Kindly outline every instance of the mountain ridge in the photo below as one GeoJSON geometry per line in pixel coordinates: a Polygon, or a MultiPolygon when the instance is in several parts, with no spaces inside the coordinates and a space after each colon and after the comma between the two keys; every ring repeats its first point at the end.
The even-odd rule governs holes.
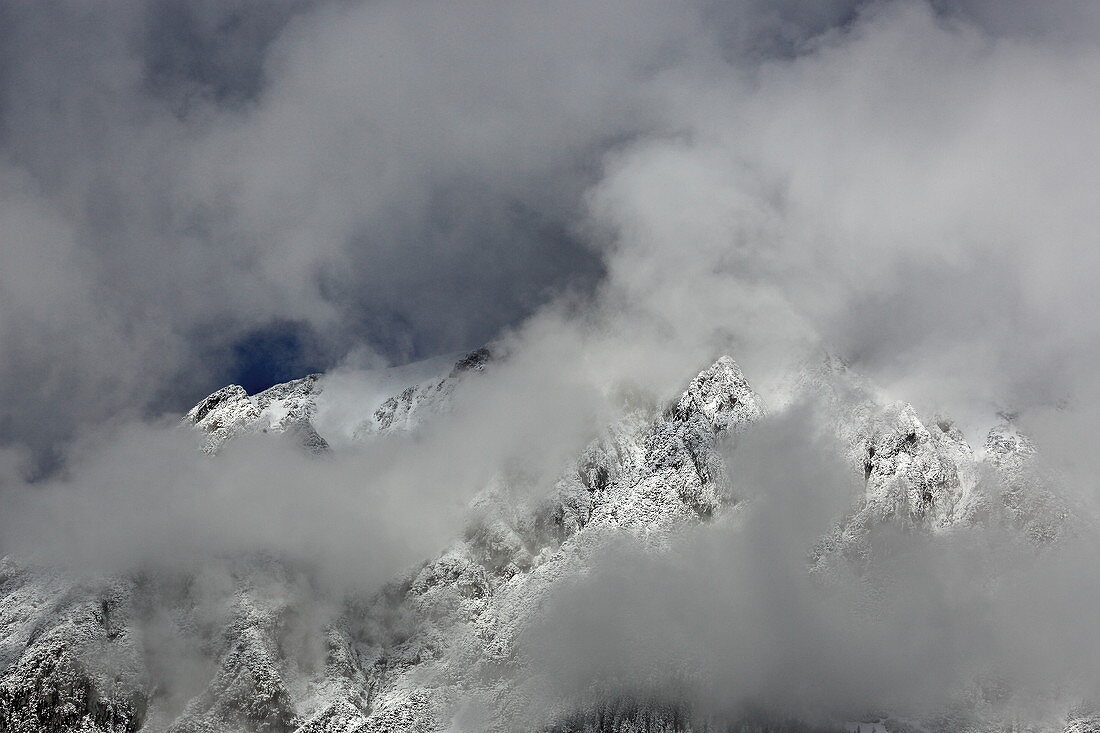
{"type": "MultiPolygon", "coordinates": [[[[448,548],[369,597],[343,599],[340,612],[314,632],[324,650],[319,659],[297,658],[286,642],[308,594],[309,581],[278,559],[243,560],[227,571],[227,604],[212,618],[184,591],[167,600],[156,579],[108,578],[89,585],[5,559],[0,584],[0,733],[49,730],[298,733],[442,730],[475,699],[484,719],[480,729],[506,729],[520,720],[542,728],[575,724],[585,731],[694,730],[690,715],[641,707],[609,722],[564,708],[533,722],[525,701],[538,699],[519,642],[555,593],[588,567],[596,553],[625,533],[659,553],[685,530],[739,507],[725,445],[766,417],[763,402],[731,357],[723,356],[698,374],[670,404],[631,409],[594,438],[563,471],[547,497],[517,502],[512,484],[524,479],[501,473],[474,499],[467,531],[448,548]],[[167,633],[205,660],[207,681],[171,716],[170,697],[144,647],[149,606],[165,606],[167,633]],[[100,668],[95,659],[116,660],[100,668]]],[[[990,431],[984,456],[978,457],[947,419],[927,426],[908,403],[879,404],[864,382],[833,361],[800,375],[799,389],[823,401],[855,482],[864,482],[847,513],[813,550],[807,572],[826,578],[842,566],[864,571],[873,560],[869,534],[885,523],[933,535],[984,522],[1002,522],[1038,548],[1057,542],[1072,520],[1049,485],[1038,481],[1034,446],[1009,423],[990,431]]],[[[313,424],[325,377],[313,374],[251,395],[235,384],[215,391],[182,418],[203,437],[202,450],[213,456],[228,442],[247,434],[285,434],[314,454],[332,450],[313,424]]],[[[488,374],[493,358],[480,349],[460,359],[446,375],[414,385],[383,401],[355,432],[355,440],[370,440],[417,427],[449,409],[453,395],[471,375],[488,374]]],[[[173,581],[187,589],[195,579],[173,581]]]]}

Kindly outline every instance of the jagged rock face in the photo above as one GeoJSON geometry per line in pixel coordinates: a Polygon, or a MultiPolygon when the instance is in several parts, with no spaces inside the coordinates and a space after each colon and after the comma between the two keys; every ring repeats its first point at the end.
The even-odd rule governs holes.
{"type": "Polygon", "coordinates": [[[296,437],[304,447],[314,452],[324,452],[328,447],[327,442],[317,433],[311,421],[316,409],[315,397],[319,394],[320,373],[277,385],[250,397],[241,386],[235,385],[224,387],[203,400],[186,414],[184,420],[206,434],[202,449],[208,453],[214,453],[228,440],[241,435],[258,432],[287,433],[296,437]]]}
{"type": "MultiPolygon", "coordinates": [[[[447,550],[369,598],[345,599],[342,611],[312,629],[317,658],[296,654],[289,634],[300,625],[299,608],[312,590],[283,565],[269,558],[245,559],[230,575],[225,612],[214,623],[199,613],[194,593],[168,599],[151,584],[116,578],[91,587],[5,561],[0,570],[0,731],[249,731],[305,733],[444,730],[464,704],[476,699],[487,729],[505,724],[530,694],[519,641],[555,592],[584,572],[601,546],[627,532],[658,553],[680,533],[736,504],[724,444],[765,417],[762,402],[731,358],[723,357],[697,375],[670,405],[632,410],[604,430],[562,472],[549,495],[539,500],[517,499],[519,477],[500,475],[475,499],[466,533],[447,550]],[[173,633],[191,640],[210,662],[202,684],[181,704],[170,707],[149,664],[142,608],[157,606],[172,620],[173,633]]],[[[922,421],[909,404],[878,402],[870,388],[834,359],[800,379],[801,390],[820,399],[828,428],[841,438],[857,489],[850,511],[815,552],[812,572],[844,563],[859,570],[871,562],[869,534],[877,525],[892,524],[935,535],[966,525],[994,520],[1016,528],[1036,544],[1054,541],[1064,530],[1068,515],[1037,467],[1034,447],[1010,425],[994,428],[980,457],[948,420],[922,421]]],[[[325,380],[314,374],[250,396],[239,386],[225,387],[199,403],[184,419],[205,434],[204,450],[211,453],[240,434],[295,433],[310,450],[325,450],[327,442],[312,425],[325,380]]],[[[365,440],[414,428],[450,408],[461,381],[488,368],[489,353],[481,349],[462,358],[446,376],[411,386],[378,405],[356,432],[365,440]]],[[[562,710],[555,731],[693,731],[691,718],[675,706],[609,701],[590,710],[562,710]]],[[[1066,730],[1086,730],[1081,715],[1066,730]]]]}
{"type": "Polygon", "coordinates": [[[1037,451],[1032,441],[1008,422],[991,429],[986,442],[986,453],[995,470],[999,500],[992,503],[1003,522],[1018,530],[1032,542],[1038,545],[1050,544],[1069,530],[1071,515],[1068,507],[1051,485],[1050,476],[1039,468],[1037,451]]]}
{"type": "Polygon", "coordinates": [[[865,487],[858,510],[873,521],[894,521],[933,530],[948,528],[973,510],[976,477],[973,452],[960,431],[945,419],[927,427],[910,404],[902,402],[881,404],[874,398],[868,385],[850,373],[845,365],[833,358],[801,381],[812,392],[823,396],[832,429],[847,446],[848,459],[863,476],[865,487]]]}
{"type": "Polygon", "coordinates": [[[451,379],[456,378],[464,373],[473,371],[478,372],[483,371],[492,358],[491,352],[488,348],[482,347],[466,355],[455,364],[448,376],[451,379]]]}
{"type": "Polygon", "coordinates": [[[238,385],[229,385],[208,396],[186,414],[184,420],[200,429],[208,435],[203,445],[203,451],[211,453],[216,451],[218,447],[230,438],[248,431],[260,418],[260,409],[243,388],[238,385]]]}
{"type": "MultiPolygon", "coordinates": [[[[224,387],[201,401],[185,415],[184,422],[204,433],[203,451],[214,454],[229,440],[247,434],[261,433],[286,434],[311,452],[320,453],[329,450],[329,441],[319,433],[314,423],[320,397],[325,388],[324,375],[315,374],[277,385],[251,396],[238,384],[224,387]]],[[[370,417],[360,422],[352,434],[358,439],[415,429],[422,419],[449,409],[452,393],[468,375],[483,372],[492,359],[489,350],[483,347],[467,354],[457,361],[446,376],[407,388],[377,405],[369,405],[370,417]]]]}
{"type": "Polygon", "coordinates": [[[362,730],[440,730],[466,694],[482,694],[504,706],[488,717],[506,721],[508,701],[523,698],[525,692],[515,687],[523,662],[516,645],[524,630],[537,620],[544,601],[588,562],[601,543],[624,531],[659,540],[684,523],[697,523],[715,511],[726,495],[725,471],[718,449],[719,440],[763,416],[759,401],[732,360],[724,358],[698,376],[677,403],[666,411],[638,411],[625,416],[584,450],[576,463],[564,472],[551,496],[526,513],[509,504],[506,476],[481,495],[475,505],[476,519],[463,539],[410,578],[401,605],[412,613],[417,633],[391,649],[375,667],[377,686],[362,730]]]}
{"type": "Polygon", "coordinates": [[[279,648],[278,631],[282,615],[286,613],[285,604],[260,601],[243,589],[238,592],[229,623],[224,632],[218,670],[205,691],[191,702],[180,717],[169,729],[172,733],[225,729],[255,731],[259,733],[289,733],[298,727],[298,720],[285,679],[286,663],[279,648]]]}
{"type": "Polygon", "coordinates": [[[989,432],[984,455],[977,455],[958,428],[943,416],[925,424],[910,404],[902,402],[882,404],[876,400],[869,385],[832,356],[799,377],[803,389],[821,399],[828,425],[846,447],[849,464],[863,477],[864,489],[855,496],[851,511],[821,543],[813,554],[816,571],[826,573],[839,561],[863,570],[870,561],[870,533],[884,524],[933,533],[948,532],[955,528],[993,522],[1018,530],[1035,545],[1051,542],[1063,532],[1071,516],[1047,485],[1049,481],[1035,465],[1035,446],[1009,423],[995,427],[989,432]]]}
{"type": "Polygon", "coordinates": [[[590,523],[649,530],[659,528],[677,520],[711,516],[721,504],[728,485],[725,466],[716,448],[720,434],[738,431],[764,415],[760,400],[732,360],[725,356],[695,378],[673,407],[655,419],[639,411],[626,416],[584,450],[575,472],[568,472],[558,484],[558,522],[567,537],[590,523]]]}
{"type": "Polygon", "coordinates": [[[484,371],[491,358],[490,350],[482,348],[468,354],[458,361],[445,378],[408,388],[383,402],[370,418],[359,424],[354,432],[355,437],[362,438],[386,433],[410,431],[416,428],[425,417],[449,410],[451,395],[466,374],[484,371]]]}
{"type": "Polygon", "coordinates": [[[736,363],[728,356],[722,356],[710,367],[695,377],[677,402],[674,412],[675,420],[685,422],[698,418],[706,421],[716,430],[722,430],[730,426],[750,422],[762,416],[763,411],[759,397],[753,391],[736,363]]]}
{"type": "Polygon", "coordinates": [[[1074,710],[1068,717],[1066,725],[1064,729],[1064,733],[1097,733],[1100,729],[1100,714],[1093,710],[1074,710]]]}

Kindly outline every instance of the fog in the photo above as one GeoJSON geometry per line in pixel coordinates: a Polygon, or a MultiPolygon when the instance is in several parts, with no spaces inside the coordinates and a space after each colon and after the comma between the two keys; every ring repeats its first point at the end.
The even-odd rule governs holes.
{"type": "Polygon", "coordinates": [[[811,404],[800,404],[743,434],[728,456],[737,487],[746,493],[737,510],[695,530],[668,552],[657,552],[627,537],[603,551],[590,572],[571,581],[552,601],[546,615],[526,634],[523,648],[543,691],[534,708],[577,709],[611,699],[651,699],[693,710],[700,720],[727,721],[742,718],[801,719],[824,726],[889,717],[964,726],[975,711],[1020,725],[1048,725],[1100,689],[1096,620],[1080,611],[1100,597],[1100,576],[1095,567],[1096,538],[1081,535],[1041,553],[1005,527],[978,525],[936,537],[883,526],[874,531],[874,563],[869,570],[822,578],[807,572],[809,554],[863,483],[838,458],[838,446],[818,429],[811,404]]]}
{"type": "MultiPolygon", "coordinates": [[[[754,386],[777,406],[786,368],[821,347],[839,354],[894,398],[977,425],[999,411],[1016,411],[1081,507],[1095,505],[1097,465],[1090,438],[1098,417],[1100,328],[1094,292],[1100,269],[1094,217],[1100,185],[1100,141],[1089,123],[1100,115],[1100,16],[1091,3],[883,2],[490,2],[157,2],[2,4],[0,20],[0,551],[95,573],[128,572],[151,565],[185,569],[234,554],[272,552],[312,565],[330,589],[370,588],[436,552],[461,533],[468,501],[499,472],[523,473],[530,496],[546,492],[564,463],[630,402],[667,400],[716,355],[733,354],[754,386]],[[494,342],[500,360],[424,433],[310,458],[280,440],[242,439],[210,459],[178,415],[250,366],[241,348],[263,333],[298,335],[296,358],[381,395],[374,370],[494,342]]],[[[700,530],[669,556],[653,557],[625,545],[547,621],[578,629],[538,673],[565,696],[600,678],[629,689],[681,685],[717,714],[742,703],[772,704],[813,718],[885,705],[919,714],[985,668],[1017,671],[1016,688],[1096,687],[1094,627],[1080,612],[1100,591],[1085,548],[1067,547],[1056,556],[997,556],[1002,537],[963,535],[935,547],[918,537],[897,538],[888,563],[906,582],[869,611],[863,584],[820,590],[804,574],[805,553],[846,507],[851,488],[830,449],[799,433],[798,414],[782,412],[733,458],[751,500],[744,513],[700,530]],[[662,660],[697,659],[701,682],[662,660]],[[974,582],[995,574],[1009,579],[992,588],[974,582]]]]}

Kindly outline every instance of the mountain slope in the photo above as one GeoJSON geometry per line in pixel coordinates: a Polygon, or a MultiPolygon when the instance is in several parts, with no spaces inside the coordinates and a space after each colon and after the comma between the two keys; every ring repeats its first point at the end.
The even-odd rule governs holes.
{"type": "MultiPolygon", "coordinates": [[[[249,434],[262,433],[285,434],[312,452],[321,453],[329,450],[329,441],[319,433],[315,423],[323,399],[328,396],[328,382],[323,374],[312,375],[277,385],[251,396],[240,385],[229,385],[213,393],[201,401],[184,416],[183,422],[198,428],[204,435],[202,451],[213,454],[231,439],[249,434]]],[[[468,375],[483,372],[492,357],[488,349],[482,348],[462,356],[445,375],[406,388],[376,405],[364,404],[358,409],[368,414],[356,424],[351,436],[356,439],[377,435],[413,430],[423,417],[449,409],[450,395],[468,375]]],[[[337,400],[346,399],[337,389],[337,400]]]]}
{"type": "MultiPolygon", "coordinates": [[[[311,618],[315,591],[307,569],[273,557],[231,558],[198,575],[160,574],[82,581],[6,559],[0,571],[0,731],[262,731],[266,733],[447,730],[457,718],[474,730],[556,726],[561,731],[695,730],[690,712],[666,701],[606,701],[589,710],[531,710],[540,693],[520,641],[556,594],[590,568],[597,552],[626,534],[659,554],[684,532],[738,506],[728,443],[766,417],[762,402],[732,359],[724,356],[698,374],[674,402],[631,410],[596,436],[562,472],[549,495],[531,499],[520,476],[501,474],[474,499],[466,532],[445,551],[369,596],[337,599],[338,611],[311,618]]],[[[1000,523],[1039,548],[1056,541],[1074,524],[1028,440],[1008,423],[993,429],[982,453],[974,450],[947,419],[925,423],[908,403],[880,403],[862,381],[834,359],[802,374],[797,393],[819,405],[823,424],[840,439],[856,490],[849,511],[815,549],[806,570],[825,578],[842,566],[862,572],[874,561],[870,533],[885,524],[932,536],[983,523],[1000,523]]],[[[326,378],[313,374],[250,396],[237,386],[225,387],[202,401],[184,417],[204,437],[203,450],[214,454],[228,441],[246,434],[284,434],[316,453],[330,449],[314,425],[326,378]]],[[[412,429],[448,409],[465,378],[491,371],[489,353],[482,350],[467,355],[448,371],[365,408],[354,434],[362,441],[412,429]]]]}

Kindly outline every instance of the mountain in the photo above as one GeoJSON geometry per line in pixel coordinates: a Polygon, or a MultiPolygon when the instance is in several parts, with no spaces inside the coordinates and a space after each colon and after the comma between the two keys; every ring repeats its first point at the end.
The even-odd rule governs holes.
{"type": "Polygon", "coordinates": [[[1002,422],[990,429],[982,452],[975,452],[952,420],[941,416],[926,423],[920,419],[911,404],[903,402],[878,403],[870,386],[835,358],[827,358],[820,366],[801,374],[801,388],[827,404],[831,428],[840,439],[850,466],[862,473],[865,487],[847,518],[815,549],[815,571],[839,561],[863,567],[870,561],[869,537],[873,528],[888,523],[912,531],[943,533],[956,528],[992,522],[1018,531],[1023,539],[1037,546],[1052,543],[1072,528],[1070,508],[1056,495],[1049,476],[1039,465],[1035,446],[1010,422],[1002,422]]]}
{"type": "MultiPolygon", "coordinates": [[[[542,497],[522,491],[523,476],[501,473],[472,501],[467,529],[449,548],[369,595],[338,599],[338,611],[311,620],[315,592],[308,566],[272,556],[234,557],[203,571],[157,570],[121,577],[91,579],[7,557],[0,567],[0,733],[43,731],[125,731],[309,733],[460,730],[529,729],[564,731],[810,730],[796,721],[702,723],[677,701],[618,698],[531,711],[541,692],[520,642],[563,588],[586,573],[597,553],[626,535],[659,553],[692,528],[736,513],[741,502],[729,447],[768,418],[763,401],[731,358],[723,356],[695,376],[672,402],[632,408],[593,438],[542,497]],[[213,584],[229,602],[211,609],[203,589],[213,584]]],[[[806,572],[824,580],[844,569],[864,572],[874,561],[872,534],[885,525],[933,537],[987,522],[1003,526],[1038,551],[1074,531],[1075,520],[1029,441],[1009,422],[995,427],[977,452],[948,418],[923,421],[909,403],[878,401],[872,388],[835,358],[802,369],[795,383],[796,398],[818,404],[824,429],[836,436],[856,490],[849,510],[810,552],[806,572]]],[[[360,407],[360,419],[325,422],[334,402],[343,402],[336,378],[314,374],[250,395],[235,384],[216,391],[188,412],[183,421],[202,435],[202,450],[212,455],[239,436],[271,434],[322,455],[343,442],[376,440],[395,432],[412,431],[450,409],[468,379],[491,379],[494,357],[484,348],[461,357],[450,368],[360,407]]],[[[1087,713],[1065,711],[1065,731],[1098,730],[1087,713]]],[[[993,715],[968,721],[973,730],[1003,730],[1004,721],[993,715]]],[[[919,729],[896,720],[881,723],[888,731],[949,729],[926,720],[919,729]]]]}
{"type": "MultiPolygon", "coordinates": [[[[262,433],[287,434],[313,453],[321,453],[329,450],[329,442],[319,434],[314,422],[330,391],[324,375],[314,374],[277,385],[251,396],[239,385],[226,386],[202,400],[184,416],[184,422],[194,426],[205,434],[202,451],[213,454],[229,440],[248,434],[262,433]]],[[[449,410],[449,396],[467,375],[482,372],[492,356],[488,348],[482,348],[463,355],[446,375],[409,386],[371,409],[361,408],[365,413],[354,427],[352,437],[358,439],[368,436],[413,430],[424,416],[449,410]]],[[[344,399],[345,395],[337,393],[336,400],[344,399]]]]}
{"type": "Polygon", "coordinates": [[[297,436],[304,445],[315,452],[328,450],[328,444],[317,432],[310,421],[316,410],[315,398],[321,392],[318,384],[321,374],[314,374],[303,378],[277,385],[251,396],[239,385],[229,385],[208,396],[186,414],[184,420],[207,434],[202,450],[214,454],[226,441],[244,434],[257,432],[290,433],[297,436]]]}

